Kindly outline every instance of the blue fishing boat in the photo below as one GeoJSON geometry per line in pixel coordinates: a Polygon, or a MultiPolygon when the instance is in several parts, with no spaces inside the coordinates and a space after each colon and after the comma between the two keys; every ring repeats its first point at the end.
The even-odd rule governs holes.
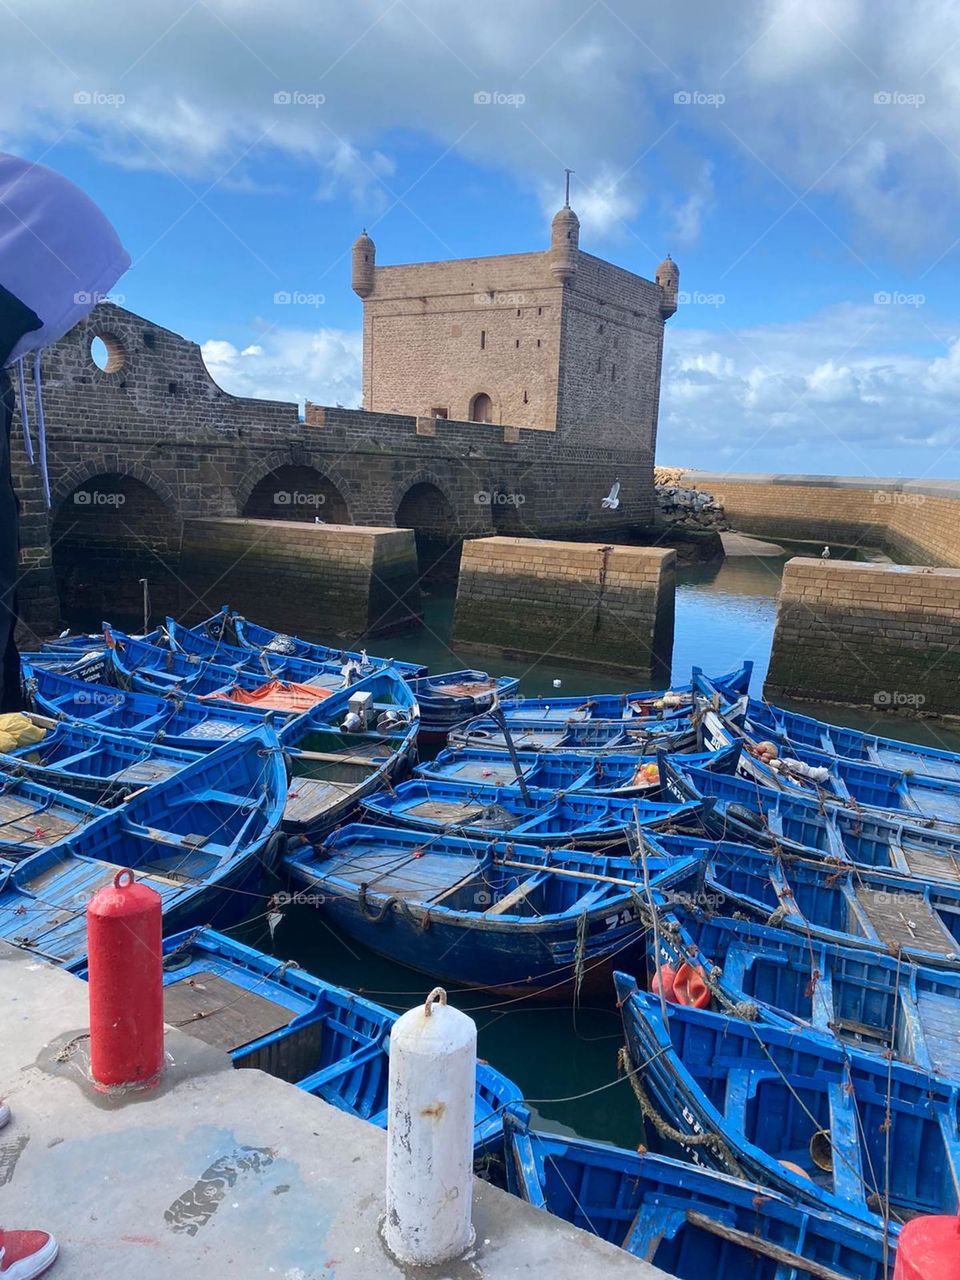
{"type": "Polygon", "coordinates": [[[677,973],[684,964],[697,967],[712,993],[712,1007],[729,1015],[761,1019],[782,1026],[800,1026],[830,1039],[836,1038],[859,1049],[893,1057],[929,1072],[960,1081],[960,974],[903,962],[895,957],[828,942],[745,920],[676,908],[659,921],[660,964],[677,973]]]}
{"type": "MultiPolygon", "coordinates": [[[[611,753],[652,756],[659,747],[672,751],[696,750],[698,736],[694,713],[689,711],[661,722],[638,721],[634,724],[624,721],[571,722],[564,725],[549,721],[514,723],[508,718],[506,722],[511,742],[516,750],[546,753],[587,752],[595,755],[611,753]]],[[[509,746],[503,723],[491,716],[480,716],[449,732],[446,740],[451,747],[507,752],[509,746]]]]}
{"type": "MultiPolygon", "coordinates": [[[[283,962],[205,927],[171,936],[164,943],[164,1021],[230,1054],[236,1068],[257,1068],[295,1085],[343,1111],[386,1128],[389,1036],[397,1015],[363,997],[326,982],[294,964],[283,962]]],[[[474,1137],[476,1154],[502,1144],[502,1109],[522,1096],[514,1083],[487,1064],[478,1062],[474,1137]]]]}
{"type": "Polygon", "coordinates": [[[214,919],[235,920],[250,910],[264,872],[275,859],[288,782],[283,755],[273,730],[262,723],[237,741],[205,755],[170,778],[128,800],[122,807],[107,811],[49,847],[13,865],[0,878],[0,939],[30,950],[53,963],[76,968],[86,954],[85,905],[92,893],[113,882],[120,868],[128,868],[161,895],[165,931],[174,931],[214,919]]]}
{"type": "Polygon", "coordinates": [[[72,835],[108,812],[106,808],[87,799],[82,799],[40,784],[28,778],[0,772],[0,857],[17,861],[43,850],[72,835]]]}
{"type": "MultiPolygon", "coordinates": [[[[890,817],[941,830],[960,831],[960,783],[841,757],[811,748],[775,743],[747,717],[727,713],[712,702],[706,705],[700,724],[700,744],[703,750],[723,750],[740,741],[744,747],[737,773],[773,790],[810,796],[819,801],[854,808],[873,808],[890,817]]],[[[701,683],[705,691],[712,687],[705,681],[701,683]]]]}
{"type": "Polygon", "coordinates": [[[332,663],[327,670],[293,660],[285,660],[272,669],[264,668],[255,657],[249,666],[214,663],[194,655],[154,645],[114,632],[108,654],[113,670],[108,682],[146,692],[165,692],[173,688],[186,695],[235,700],[237,693],[255,693],[266,685],[277,683],[311,686],[328,693],[349,683],[340,667],[332,663]]]}
{"type": "Polygon", "coordinates": [[[196,759],[199,753],[145,741],[130,735],[87,726],[79,722],[56,721],[30,714],[29,719],[45,731],[42,740],[0,754],[0,771],[12,777],[23,776],[76,797],[103,805],[111,805],[144,788],[171,776],[196,759]]]}
{"type": "Polygon", "coordinates": [[[960,753],[885,737],[831,724],[750,698],[747,711],[749,726],[763,737],[800,747],[811,747],[835,756],[858,760],[902,772],[906,771],[954,782],[960,782],[960,753]]]}
{"type": "MultiPolygon", "coordinates": [[[[634,754],[579,752],[542,752],[523,750],[516,753],[519,772],[527,786],[588,795],[624,797],[645,796],[658,799],[660,794],[659,770],[654,762],[634,754]]],[[[508,753],[491,748],[469,748],[451,747],[443,750],[432,760],[420,764],[415,771],[416,776],[427,779],[489,785],[513,785],[519,775],[508,753]]],[[[725,752],[708,752],[684,758],[703,767],[725,768],[724,761],[739,759],[739,746],[734,746],[725,752]]]]}
{"type": "MultiPolygon", "coordinates": [[[[614,857],[564,850],[562,857],[530,844],[501,841],[492,843],[354,823],[335,832],[315,848],[289,846],[282,866],[297,888],[306,890],[321,912],[342,933],[390,959],[450,982],[516,992],[546,991],[555,996],[581,987],[608,991],[614,958],[642,949],[645,930],[641,897],[644,887],[642,867],[628,857],[614,857]]],[[[699,869],[699,860],[652,855],[646,868],[651,884],[665,890],[691,884],[699,869]]]]}
{"type": "Polygon", "coordinates": [[[528,787],[526,796],[519,787],[461,783],[417,778],[362,799],[363,808],[377,820],[441,833],[462,834],[473,838],[514,839],[529,844],[583,848],[603,847],[612,849],[624,843],[626,832],[636,826],[653,827],[702,822],[703,800],[676,802],[560,793],[528,787]]]}
{"type": "Polygon", "coordinates": [[[777,791],[759,785],[758,781],[686,765],[682,756],[661,754],[657,757],[666,796],[679,803],[710,800],[714,803],[702,812],[705,829],[717,838],[739,840],[804,856],[816,856],[869,868],[882,868],[906,877],[960,883],[960,835],[888,817],[877,811],[824,805],[812,797],[777,791]]]}
{"type": "Polygon", "coordinates": [[[408,771],[416,758],[420,711],[412,690],[400,673],[389,667],[376,670],[349,687],[340,690],[283,726],[279,736],[291,766],[292,777],[284,817],[284,830],[316,837],[346,819],[363,797],[390,785],[408,771]]]}
{"type": "Polygon", "coordinates": [[[229,703],[204,701],[171,693],[162,696],[121,689],[100,683],[86,681],[37,667],[24,660],[21,664],[25,691],[38,711],[54,719],[80,723],[161,743],[166,746],[191,751],[212,750],[246,733],[263,718],[262,713],[229,703]]]}
{"type": "Polygon", "coordinates": [[[645,832],[646,846],[657,853],[678,857],[700,856],[704,875],[694,901],[720,914],[744,917],[797,933],[801,936],[903,956],[904,962],[952,968],[960,965],[960,886],[914,880],[852,866],[787,856],[741,844],[645,832]]]}
{"type": "Polygon", "coordinates": [[[496,705],[498,698],[512,694],[519,686],[519,679],[505,676],[496,677],[482,671],[468,669],[409,680],[421,711],[422,731],[428,735],[445,736],[454,727],[474,718],[496,705]]]}
{"type": "Polygon", "coordinates": [[[640,991],[633,977],[617,972],[615,982],[627,1043],[625,1063],[648,1121],[708,1165],[769,1187],[801,1203],[851,1217],[876,1229],[921,1214],[956,1214],[960,1182],[960,1101],[957,1084],[910,1066],[807,1033],[681,1005],[670,1005],[665,1019],[657,996],[640,991]]]}
{"type": "Polygon", "coordinates": [[[296,657],[319,663],[350,660],[362,669],[392,666],[406,677],[419,677],[427,674],[427,667],[417,663],[398,661],[392,658],[370,655],[364,650],[352,651],[311,642],[279,632],[252,622],[224,605],[219,613],[190,630],[203,632],[207,637],[216,639],[222,636],[232,645],[270,656],[275,655],[296,657]]]}
{"type": "MultiPolygon", "coordinates": [[[[582,696],[503,698],[502,707],[511,724],[521,725],[524,721],[569,723],[600,720],[605,721],[624,720],[628,721],[661,719],[691,709],[694,702],[694,687],[692,683],[665,690],[648,690],[619,694],[594,694],[582,696]]],[[[713,678],[713,683],[730,701],[747,693],[754,664],[748,661],[735,671],[713,678]]]]}
{"type": "Polygon", "coordinates": [[[892,1223],[886,1248],[882,1231],[803,1204],[764,1187],[658,1154],[633,1151],[532,1130],[513,1106],[505,1113],[508,1188],[524,1200],[600,1237],[681,1280],[792,1280],[815,1275],[822,1280],[888,1280],[887,1261],[894,1257],[898,1228],[892,1223]]]}

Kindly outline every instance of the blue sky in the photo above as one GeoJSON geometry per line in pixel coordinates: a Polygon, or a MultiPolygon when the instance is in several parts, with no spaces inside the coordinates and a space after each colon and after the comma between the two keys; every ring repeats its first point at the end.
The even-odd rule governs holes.
{"type": "Polygon", "coordinates": [[[8,0],[0,145],[66,173],[96,199],[116,226],[135,263],[114,291],[126,306],[202,343],[211,371],[228,390],[277,398],[358,403],[360,303],[349,289],[349,246],[363,224],[371,228],[382,264],[544,248],[566,165],[575,169],[571,199],[582,220],[581,247],[649,277],[668,250],[678,260],[685,302],[668,326],[658,460],[724,469],[960,476],[956,404],[960,383],[957,305],[960,90],[955,74],[960,12],[948,3],[908,6],[888,0],[685,0],[669,7],[623,0],[492,0],[470,7],[445,0],[280,0],[268,6],[237,0],[157,0],[146,10],[93,0],[79,8],[58,0],[8,0]],[[310,295],[310,304],[276,306],[279,291],[310,295]],[[476,103],[484,91],[510,100],[476,103]]]}

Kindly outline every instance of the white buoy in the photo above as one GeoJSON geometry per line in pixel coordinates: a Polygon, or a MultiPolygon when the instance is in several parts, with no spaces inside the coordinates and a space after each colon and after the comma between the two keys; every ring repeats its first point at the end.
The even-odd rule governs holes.
{"type": "Polygon", "coordinates": [[[436,987],[423,1004],[399,1017],[390,1035],[386,1209],[383,1230],[386,1246],[399,1262],[410,1265],[433,1265],[459,1258],[473,1242],[472,1211],[473,1154],[477,1032],[473,1019],[446,1004],[446,992],[436,987]]]}
{"type": "Polygon", "coordinates": [[[552,683],[554,688],[558,689],[562,687],[562,680],[558,678],[554,678],[552,683]]]}

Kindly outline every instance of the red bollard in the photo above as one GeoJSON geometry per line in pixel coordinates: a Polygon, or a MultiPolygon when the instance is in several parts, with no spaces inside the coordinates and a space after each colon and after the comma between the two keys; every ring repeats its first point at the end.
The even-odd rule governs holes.
{"type": "Polygon", "coordinates": [[[164,1047],[161,895],[151,888],[135,882],[132,870],[119,870],[111,886],[100,889],[88,903],[87,914],[91,1071],[95,1083],[104,1087],[135,1084],[147,1087],[156,1083],[163,1064],[164,1047]]]}
{"type": "Polygon", "coordinates": [[[926,1216],[913,1219],[904,1226],[900,1234],[894,1276],[894,1280],[960,1280],[960,1219],[954,1217],[926,1216]]]}

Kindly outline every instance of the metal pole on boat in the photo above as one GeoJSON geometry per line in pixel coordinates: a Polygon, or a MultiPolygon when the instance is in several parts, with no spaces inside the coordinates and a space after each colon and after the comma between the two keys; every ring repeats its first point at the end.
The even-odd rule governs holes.
{"type": "Polygon", "coordinates": [[[143,635],[146,636],[149,632],[150,605],[149,586],[148,578],[141,578],[139,581],[142,587],[143,611],[143,635]]]}
{"type": "MultiPolygon", "coordinates": [[[[646,844],[640,824],[638,806],[634,804],[633,809],[635,828],[643,875],[645,894],[652,919],[652,927],[654,943],[654,956],[655,972],[659,972],[660,963],[659,922],[651,886],[647,859],[646,844]]],[[[663,988],[664,984],[660,981],[658,987],[662,1017],[666,1027],[668,1020],[668,1016],[665,996],[663,988]]]]}
{"type": "Polygon", "coordinates": [[[446,992],[439,987],[431,991],[424,1004],[406,1012],[397,1021],[390,1034],[386,1208],[382,1224],[383,1240],[396,1259],[406,1265],[436,1265],[458,1258],[473,1244],[472,1195],[477,1032],[474,1021],[446,1003],[446,992]]]}
{"type": "Polygon", "coordinates": [[[500,706],[499,695],[495,694],[493,704],[490,711],[490,716],[500,728],[503,733],[509,756],[516,775],[518,785],[524,800],[527,804],[531,804],[531,799],[512,737],[503,711],[500,706]]]}

